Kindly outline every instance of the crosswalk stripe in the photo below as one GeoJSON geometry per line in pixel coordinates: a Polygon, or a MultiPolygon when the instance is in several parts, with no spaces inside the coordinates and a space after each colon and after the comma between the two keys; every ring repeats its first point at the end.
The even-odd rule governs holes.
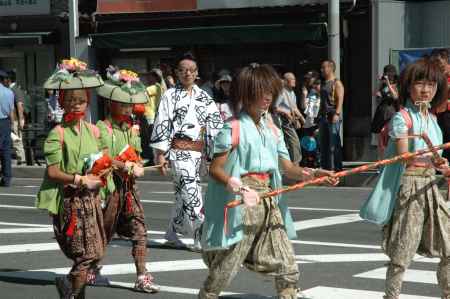
{"type": "Polygon", "coordinates": [[[360,254],[334,254],[312,255],[296,255],[295,257],[299,263],[333,263],[338,262],[336,263],[345,262],[363,262],[384,261],[388,261],[389,259],[385,254],[379,253],[364,253],[360,254]]]}
{"type": "MultiPolygon", "coordinates": [[[[207,269],[202,259],[194,259],[190,260],[184,260],[162,261],[146,263],[146,267],[151,273],[190,270],[202,270],[207,269]]],[[[0,272],[0,277],[22,278],[26,279],[49,280],[53,280],[56,275],[63,275],[69,273],[71,267],[39,269],[24,271],[14,271],[0,272]]],[[[134,274],[136,270],[134,263],[129,263],[127,264],[119,264],[103,265],[101,272],[104,275],[119,275],[134,274]]]]}
{"type": "MultiPolygon", "coordinates": [[[[310,255],[296,255],[297,263],[301,264],[314,263],[327,263],[360,262],[389,261],[388,257],[384,254],[380,253],[356,253],[354,254],[332,254],[310,255]]],[[[4,245],[0,246],[0,254],[22,253],[48,251],[55,251],[59,250],[59,245],[55,242],[51,243],[43,243],[8,245],[4,245]]],[[[113,247],[127,247],[131,246],[131,241],[116,239],[111,242],[109,246],[113,247]]],[[[163,246],[166,241],[165,239],[148,239],[148,246],[163,246]]],[[[437,263],[437,259],[424,259],[417,255],[415,261],[429,263],[437,263]]],[[[193,245],[193,239],[183,239],[180,240],[187,245],[193,245]]]]}
{"type": "Polygon", "coordinates": [[[351,214],[347,214],[329,217],[312,219],[295,222],[294,226],[297,231],[302,230],[321,227],[348,223],[360,221],[362,220],[356,212],[351,214]]]}
{"type": "Polygon", "coordinates": [[[151,203],[166,204],[173,204],[173,201],[169,201],[157,200],[149,200],[141,199],[140,201],[143,203],[151,203]]]}
{"type": "Polygon", "coordinates": [[[27,206],[11,205],[0,205],[0,208],[17,209],[37,209],[36,207],[32,206],[27,206]]]}
{"type": "Polygon", "coordinates": [[[354,244],[340,243],[328,242],[312,241],[292,240],[290,241],[294,244],[313,245],[323,246],[338,247],[358,248],[369,249],[376,249],[381,250],[381,249],[380,245],[370,245],[354,244]]]}
{"type": "MultiPolygon", "coordinates": [[[[420,283],[431,284],[437,284],[437,279],[434,271],[419,270],[411,269],[407,269],[404,277],[403,281],[408,282],[420,283]]],[[[380,268],[366,272],[355,275],[354,277],[362,278],[375,279],[385,280],[386,276],[386,267],[382,267],[384,268],[380,268]]]]}
{"type": "Polygon", "coordinates": [[[343,209],[337,209],[319,208],[301,207],[289,207],[290,210],[298,210],[313,211],[317,211],[342,212],[359,212],[359,210],[343,209]]]}
{"type": "Polygon", "coordinates": [[[51,227],[38,227],[40,228],[34,227],[36,228],[16,228],[0,229],[0,234],[14,234],[33,233],[52,232],[53,232],[53,228],[51,227]]]}
{"type": "Polygon", "coordinates": [[[50,225],[46,224],[36,224],[24,223],[6,222],[0,222],[0,225],[11,226],[29,227],[51,227],[50,225]]]}
{"type": "MultiPolygon", "coordinates": [[[[307,296],[316,299],[328,298],[339,299],[379,299],[383,297],[384,293],[382,292],[378,292],[365,290],[361,290],[340,288],[335,288],[329,287],[319,286],[303,291],[307,296]]],[[[426,296],[410,295],[402,294],[401,299],[438,299],[438,297],[430,297],[426,296]]]]}
{"type": "Polygon", "coordinates": [[[31,197],[36,198],[36,195],[34,194],[24,194],[8,193],[0,193],[0,196],[17,197],[31,197]]]}
{"type": "MultiPolygon", "coordinates": [[[[187,288],[168,286],[164,286],[160,285],[160,292],[164,292],[181,294],[185,294],[196,295],[199,293],[199,289],[187,288]]],[[[119,282],[115,281],[111,281],[111,286],[114,287],[122,287],[131,289],[134,287],[134,283],[119,282]]],[[[223,292],[222,291],[221,296],[228,296],[239,295],[240,293],[227,292],[223,292]]],[[[258,298],[253,298],[256,299],[258,298]]]]}

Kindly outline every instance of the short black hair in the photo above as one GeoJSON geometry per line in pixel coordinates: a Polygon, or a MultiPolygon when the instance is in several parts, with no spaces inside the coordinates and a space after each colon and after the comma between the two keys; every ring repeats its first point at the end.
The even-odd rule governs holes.
{"type": "Polygon", "coordinates": [[[324,60],[322,63],[326,62],[327,63],[332,65],[333,72],[337,71],[336,70],[336,65],[335,61],[331,59],[326,59],[328,60],[324,60]]]}
{"type": "Polygon", "coordinates": [[[0,82],[1,80],[0,84],[1,83],[7,78],[8,78],[8,76],[7,72],[4,71],[0,69],[0,82]]]}
{"type": "Polygon", "coordinates": [[[448,60],[449,58],[449,53],[448,49],[444,48],[439,48],[441,49],[433,49],[430,55],[432,58],[436,57],[440,57],[445,59],[448,60]]]}
{"type": "Polygon", "coordinates": [[[175,67],[178,68],[181,61],[186,60],[190,60],[196,63],[197,65],[197,61],[195,57],[192,52],[186,52],[179,56],[176,61],[175,67]]]}
{"type": "Polygon", "coordinates": [[[415,81],[424,80],[435,82],[437,86],[437,91],[431,103],[431,107],[436,107],[447,101],[448,91],[447,79],[440,69],[438,64],[431,58],[422,58],[410,64],[402,71],[400,78],[400,86],[399,95],[400,99],[399,104],[404,105],[410,97],[410,89],[415,81]]]}
{"type": "Polygon", "coordinates": [[[13,70],[8,70],[7,73],[9,79],[13,82],[17,81],[16,80],[16,72],[13,70]]]}

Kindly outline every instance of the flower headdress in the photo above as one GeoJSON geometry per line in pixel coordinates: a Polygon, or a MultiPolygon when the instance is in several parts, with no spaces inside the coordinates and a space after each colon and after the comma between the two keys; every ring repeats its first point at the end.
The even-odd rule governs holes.
{"type": "Polygon", "coordinates": [[[103,85],[103,82],[101,78],[98,73],[93,70],[88,69],[87,65],[88,64],[75,58],[71,58],[62,60],[57,66],[55,71],[48,79],[44,84],[44,88],[49,89],[77,89],[94,88],[103,85]]]}
{"type": "Polygon", "coordinates": [[[135,104],[142,104],[148,102],[148,97],[145,85],[140,80],[137,73],[129,70],[121,69],[110,65],[106,70],[106,76],[108,80],[105,81],[105,85],[97,89],[98,93],[100,96],[111,100],[117,102],[135,104]]]}
{"type": "Polygon", "coordinates": [[[120,69],[116,67],[110,65],[107,69],[107,78],[114,84],[120,87],[124,91],[130,94],[130,95],[134,95],[141,92],[145,92],[145,87],[143,83],[139,80],[138,74],[132,71],[124,69],[120,69]]]}

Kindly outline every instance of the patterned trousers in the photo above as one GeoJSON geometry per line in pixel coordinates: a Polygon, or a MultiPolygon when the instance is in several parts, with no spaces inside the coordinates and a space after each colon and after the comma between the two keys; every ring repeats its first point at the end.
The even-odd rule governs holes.
{"type": "MultiPolygon", "coordinates": [[[[243,240],[236,244],[225,250],[203,251],[203,259],[209,270],[209,274],[198,296],[199,299],[216,299],[219,295],[231,282],[238,272],[243,263],[250,270],[274,277],[276,290],[280,299],[292,299],[297,298],[297,285],[299,278],[299,270],[295,260],[293,248],[285,230],[282,217],[279,208],[272,198],[266,198],[258,206],[251,208],[244,208],[244,235],[243,240]]],[[[254,183],[243,180],[245,184],[257,189],[254,183]]],[[[267,191],[269,188],[263,188],[267,191]]]]}
{"type": "Polygon", "coordinates": [[[71,270],[68,276],[72,283],[73,292],[75,295],[81,292],[86,284],[87,272],[94,267],[103,257],[106,246],[106,237],[103,225],[103,219],[101,207],[101,200],[98,194],[85,189],[81,191],[67,186],[64,191],[64,196],[63,209],[60,214],[53,217],[53,225],[56,239],[61,249],[66,256],[74,262],[71,270]],[[69,231],[73,232],[71,235],[69,231]]]}
{"type": "Polygon", "coordinates": [[[110,242],[115,232],[120,236],[131,239],[132,243],[132,254],[135,263],[137,275],[142,275],[146,273],[147,237],[147,229],[145,223],[144,209],[139,199],[139,193],[134,182],[127,183],[115,174],[114,178],[116,187],[116,191],[107,198],[105,208],[103,209],[104,219],[104,225],[108,243],[110,242]],[[127,194],[130,189],[131,198],[128,198],[127,194]]]}
{"type": "Polygon", "coordinates": [[[176,156],[174,160],[171,160],[171,166],[173,174],[173,179],[175,191],[175,205],[172,211],[172,216],[169,225],[169,230],[177,233],[189,236],[193,236],[196,230],[199,229],[204,220],[204,216],[202,210],[203,206],[203,202],[201,190],[200,179],[201,153],[190,151],[177,150],[174,151],[176,156]]]}
{"type": "Polygon", "coordinates": [[[441,260],[438,266],[437,275],[439,285],[442,291],[442,298],[450,299],[450,241],[449,237],[450,227],[450,216],[446,203],[442,197],[435,182],[434,176],[419,176],[406,173],[403,177],[393,216],[390,223],[384,229],[383,249],[390,258],[387,271],[385,289],[386,299],[398,299],[401,291],[404,273],[417,253],[429,257],[439,257],[441,260]]]}

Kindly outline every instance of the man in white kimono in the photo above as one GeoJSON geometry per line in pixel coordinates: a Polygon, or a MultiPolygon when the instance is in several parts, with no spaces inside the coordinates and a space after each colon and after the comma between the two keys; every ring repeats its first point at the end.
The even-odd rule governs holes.
{"type": "Polygon", "coordinates": [[[179,81],[177,85],[163,94],[158,110],[151,139],[151,145],[155,150],[155,164],[162,165],[160,169],[163,176],[167,174],[169,163],[173,176],[176,201],[165,237],[168,245],[176,247],[185,247],[186,245],[178,238],[177,234],[193,236],[194,242],[193,250],[200,250],[200,227],[203,222],[204,216],[202,211],[203,203],[200,182],[200,167],[203,157],[209,157],[212,140],[222,127],[223,123],[219,112],[214,102],[206,92],[201,89],[194,83],[198,73],[197,63],[192,55],[186,53],[178,62],[176,71],[179,81]]]}

